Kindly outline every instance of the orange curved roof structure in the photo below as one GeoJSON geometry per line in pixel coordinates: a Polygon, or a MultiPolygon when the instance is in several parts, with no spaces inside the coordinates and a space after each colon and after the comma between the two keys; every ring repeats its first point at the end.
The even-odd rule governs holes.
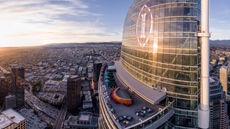
{"type": "Polygon", "coordinates": [[[125,105],[125,106],[129,106],[132,105],[132,100],[128,94],[124,91],[122,90],[118,87],[119,88],[116,88],[112,91],[110,95],[111,95],[111,99],[112,98],[114,102],[125,105]]]}

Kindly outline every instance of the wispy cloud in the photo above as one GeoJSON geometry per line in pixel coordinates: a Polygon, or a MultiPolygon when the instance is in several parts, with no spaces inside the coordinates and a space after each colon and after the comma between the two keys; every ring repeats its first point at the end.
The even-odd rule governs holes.
{"type": "Polygon", "coordinates": [[[220,12],[216,12],[216,15],[211,15],[210,22],[210,30],[212,34],[211,37],[211,39],[216,40],[229,40],[230,38],[230,25],[229,21],[230,11],[229,9],[224,9],[220,12]]]}
{"type": "Polygon", "coordinates": [[[60,42],[83,42],[90,41],[109,40],[113,40],[117,38],[117,34],[113,33],[108,33],[102,22],[100,20],[101,14],[89,11],[89,5],[82,0],[19,0],[12,0],[8,1],[4,0],[0,0],[0,46],[16,46],[41,44],[45,43],[60,42]]]}

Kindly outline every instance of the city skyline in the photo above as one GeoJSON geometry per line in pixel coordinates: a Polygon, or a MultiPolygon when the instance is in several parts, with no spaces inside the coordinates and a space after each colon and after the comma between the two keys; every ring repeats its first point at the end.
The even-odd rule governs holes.
{"type": "Polygon", "coordinates": [[[229,1],[225,0],[218,1],[214,0],[122,0],[75,0],[14,0],[6,1],[0,0],[0,97],[0,129],[12,128],[25,129],[157,129],[230,129],[230,53],[229,18],[230,8],[228,7],[229,1]]]}
{"type": "MultiPolygon", "coordinates": [[[[38,1],[34,0],[23,0],[19,2],[15,0],[10,1],[0,1],[1,14],[0,19],[1,19],[0,24],[1,29],[0,34],[0,47],[25,46],[33,46],[54,43],[68,43],[79,42],[77,43],[92,42],[117,41],[121,41],[122,37],[122,29],[126,14],[133,0],[126,0],[112,1],[102,0],[98,1],[94,0],[65,0],[61,1],[55,0],[42,0],[38,1]]],[[[230,27],[228,21],[230,18],[230,9],[228,6],[230,1],[224,0],[221,2],[215,1],[211,1],[210,28],[212,35],[211,39],[216,40],[226,40],[230,39],[229,33],[230,27]]]]}

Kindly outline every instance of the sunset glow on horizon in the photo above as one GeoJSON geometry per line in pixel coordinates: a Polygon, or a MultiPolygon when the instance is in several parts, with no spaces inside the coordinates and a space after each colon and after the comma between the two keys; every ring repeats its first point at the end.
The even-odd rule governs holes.
{"type": "MultiPolygon", "coordinates": [[[[12,0],[8,1],[4,0],[0,0],[0,47],[27,46],[31,46],[42,45],[52,43],[76,43],[93,42],[116,41],[121,41],[122,37],[123,22],[124,22],[127,11],[133,0],[99,0],[101,1],[93,0],[20,0],[12,0]]],[[[211,24],[212,39],[230,39],[230,26],[228,22],[230,19],[230,11],[228,7],[230,3],[228,0],[223,0],[224,2],[213,1],[212,5],[215,6],[215,11],[211,11],[211,24]],[[216,18],[212,18],[212,16],[216,18]]]]}

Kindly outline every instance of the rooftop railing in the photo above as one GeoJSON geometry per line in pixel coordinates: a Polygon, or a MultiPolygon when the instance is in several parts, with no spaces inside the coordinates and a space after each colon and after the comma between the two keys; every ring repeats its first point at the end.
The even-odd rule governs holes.
{"type": "Polygon", "coordinates": [[[150,125],[158,122],[158,120],[159,120],[165,116],[165,115],[170,114],[171,117],[174,113],[173,106],[174,101],[170,102],[171,101],[168,101],[164,108],[159,110],[157,113],[151,116],[146,119],[135,124],[131,125],[127,127],[122,127],[121,125],[116,119],[113,114],[111,109],[108,107],[109,99],[109,93],[107,93],[107,92],[104,80],[105,72],[107,65],[103,65],[99,79],[98,85],[99,87],[99,93],[101,97],[101,102],[102,100],[103,105],[106,109],[107,112],[105,113],[108,113],[110,118],[107,119],[111,119],[116,127],[120,129],[122,128],[127,129],[144,128],[142,127],[150,126],[150,125]]]}

